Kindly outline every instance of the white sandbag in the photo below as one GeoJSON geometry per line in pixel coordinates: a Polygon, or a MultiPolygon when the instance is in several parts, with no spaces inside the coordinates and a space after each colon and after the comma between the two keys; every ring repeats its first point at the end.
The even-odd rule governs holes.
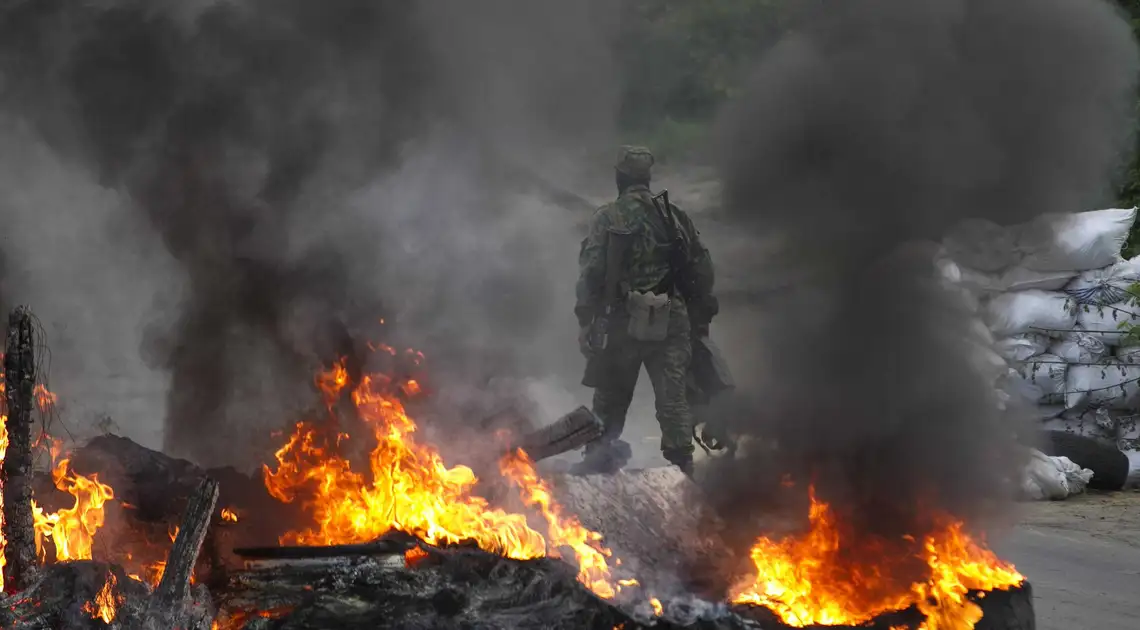
{"type": "Polygon", "coordinates": [[[1063,290],[1079,304],[1105,305],[1126,301],[1133,297],[1130,293],[1129,288],[1140,281],[1140,256],[1129,260],[1121,261],[1108,267],[1083,272],[1066,285],[1063,290]]]}
{"type": "Polygon", "coordinates": [[[1054,457],[1046,455],[1034,449],[1032,455],[1023,473],[1022,488],[1026,498],[1034,500],[1061,500],[1073,495],[1083,493],[1093,476],[1093,471],[1082,468],[1066,457],[1054,457]]]}
{"type": "Polygon", "coordinates": [[[969,313],[976,314],[980,308],[978,293],[962,283],[962,270],[956,263],[943,255],[935,259],[935,265],[942,282],[943,288],[958,298],[961,305],[969,313]]]}
{"type": "Polygon", "coordinates": [[[1098,336],[1080,332],[1074,332],[1049,346],[1048,352],[1059,357],[1066,362],[1071,364],[1096,363],[1108,355],[1108,348],[1098,336]]]}
{"type": "Polygon", "coordinates": [[[1011,230],[984,219],[974,219],[965,221],[954,227],[942,242],[946,255],[952,260],[963,267],[984,272],[996,272],[1016,264],[1018,260],[1017,238],[1011,230]]]}
{"type": "Polygon", "coordinates": [[[1048,405],[1036,405],[1031,409],[1032,417],[1042,423],[1061,416],[1065,413],[1066,409],[1063,404],[1052,404],[1048,405]]]}
{"type": "Polygon", "coordinates": [[[1091,270],[1109,266],[1120,260],[1120,252],[1136,216],[1136,208],[1124,209],[1110,209],[1068,214],[1043,216],[1017,229],[1017,247],[1022,255],[1020,264],[1026,268],[1038,271],[1091,270]]]}
{"type": "Polygon", "coordinates": [[[1077,311],[1076,320],[1077,325],[1087,334],[1099,338],[1101,342],[1107,346],[1119,346],[1128,339],[1126,333],[1130,325],[1140,325],[1140,307],[1130,300],[1108,305],[1074,305],[1077,311]]]}
{"type": "Polygon", "coordinates": [[[988,385],[992,385],[1004,376],[1011,368],[1005,360],[990,348],[975,345],[970,356],[972,371],[985,381],[988,385]]]}
{"type": "Polygon", "coordinates": [[[1000,272],[990,273],[980,271],[964,267],[959,267],[959,276],[958,285],[968,290],[977,295],[985,295],[1005,292],[1006,288],[1003,278],[1000,272]]]}
{"type": "Polygon", "coordinates": [[[1134,345],[1130,345],[1126,346],[1121,346],[1114,348],[1113,355],[1119,363],[1140,364],[1140,346],[1134,345]]]}
{"type": "Polygon", "coordinates": [[[1001,356],[1010,361],[1021,362],[1046,352],[1052,339],[1041,333],[1022,333],[998,340],[994,344],[996,352],[1001,356]]]}
{"type": "Polygon", "coordinates": [[[970,322],[969,329],[972,335],[972,339],[977,343],[981,344],[989,348],[993,348],[995,343],[995,337],[985,322],[977,318],[972,318],[970,322]]]}
{"type": "Polygon", "coordinates": [[[1060,290],[1070,283],[1076,275],[1075,271],[1070,270],[1054,271],[1036,271],[1020,266],[1015,266],[1005,271],[1001,276],[1000,283],[1004,291],[1042,290],[1047,291],[1060,290]]]}
{"type": "Polygon", "coordinates": [[[997,337],[1008,337],[1013,335],[1031,332],[1040,332],[1059,337],[1065,332],[1072,330],[1076,322],[1076,314],[1072,303],[1065,293],[1032,290],[997,295],[985,307],[985,322],[997,337]]]}
{"type": "Polygon", "coordinates": [[[1140,408],[1140,364],[1125,364],[1114,361],[1109,364],[1101,366],[1074,365],[1069,368],[1067,375],[1065,402],[1066,408],[1079,410],[1094,406],[1120,410],[1140,408]]]}
{"type": "Polygon", "coordinates": [[[1048,431],[1061,431],[1087,437],[1102,438],[1114,438],[1117,417],[1123,412],[1113,412],[1104,408],[1088,408],[1081,410],[1067,410],[1059,416],[1045,420],[1041,424],[1041,429],[1048,431]]]}
{"type": "Polygon", "coordinates": [[[1066,389],[1066,377],[1069,366],[1057,356],[1045,353],[1034,357],[1030,360],[1014,366],[1022,382],[1016,387],[1026,400],[1039,404],[1056,404],[1063,403],[1066,389]]]}
{"type": "Polygon", "coordinates": [[[1074,271],[1033,271],[1020,266],[1014,266],[1000,272],[988,273],[964,267],[959,267],[956,275],[958,279],[957,284],[978,295],[989,295],[1014,291],[1033,290],[1059,290],[1069,285],[1078,273],[1074,271]]]}

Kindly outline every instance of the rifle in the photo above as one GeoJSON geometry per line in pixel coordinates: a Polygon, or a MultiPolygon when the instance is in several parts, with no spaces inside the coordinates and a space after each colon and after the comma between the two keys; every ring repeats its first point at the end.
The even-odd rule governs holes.
{"type": "MultiPolygon", "coordinates": [[[[678,234],[672,209],[668,199],[668,191],[664,190],[653,198],[653,204],[664,224],[667,234],[673,245],[670,255],[670,276],[662,284],[668,291],[675,289],[687,302],[690,318],[691,358],[686,380],[687,397],[691,407],[707,406],[715,395],[735,388],[734,380],[720,349],[710,338],[708,328],[711,315],[703,310],[705,305],[697,303],[690,257],[685,241],[678,234]]],[[[705,449],[705,444],[698,437],[697,442],[705,449]]],[[[728,438],[719,438],[720,443],[726,442],[728,438]]]]}
{"type": "Polygon", "coordinates": [[[602,309],[601,313],[595,316],[590,328],[588,340],[592,352],[587,361],[586,368],[581,385],[592,388],[599,387],[606,379],[606,358],[604,354],[609,344],[611,320],[618,306],[618,285],[630,234],[630,232],[611,229],[607,233],[607,247],[602,309]]]}

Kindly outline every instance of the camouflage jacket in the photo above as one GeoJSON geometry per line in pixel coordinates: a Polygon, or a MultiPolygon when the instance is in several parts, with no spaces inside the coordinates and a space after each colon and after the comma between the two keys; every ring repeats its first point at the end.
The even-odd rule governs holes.
{"type": "MultiPolygon", "coordinates": [[[[632,235],[620,276],[619,295],[632,291],[649,291],[658,287],[670,272],[671,242],[660,212],[655,209],[649,189],[641,184],[630,187],[613,202],[601,207],[590,221],[589,232],[581,247],[575,313],[581,326],[587,326],[603,305],[607,247],[607,238],[610,232],[628,231],[632,235]]],[[[670,204],[677,233],[683,241],[692,281],[690,291],[682,296],[687,303],[690,316],[695,325],[707,324],[718,310],[713,294],[714,274],[711,256],[699,239],[699,234],[689,217],[675,205],[670,204]]]]}

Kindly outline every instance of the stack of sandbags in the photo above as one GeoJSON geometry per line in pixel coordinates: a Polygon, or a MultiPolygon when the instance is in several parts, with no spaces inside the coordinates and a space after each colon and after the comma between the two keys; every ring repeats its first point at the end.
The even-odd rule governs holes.
{"type": "Polygon", "coordinates": [[[1119,254],[1136,216],[1136,208],[1100,210],[1061,216],[1047,216],[1021,226],[1004,227],[978,219],[961,224],[944,241],[943,273],[975,304],[978,316],[994,337],[994,350],[1008,366],[1003,385],[1040,405],[1043,420],[1067,414],[1083,416],[1088,409],[1140,410],[1140,346],[1126,335],[1128,323],[1140,324],[1140,310],[1129,288],[1140,281],[1140,258],[1124,261],[1119,254]]]}
{"type": "MultiPolygon", "coordinates": [[[[1104,469],[1096,473],[1102,487],[1120,477],[1112,458],[1082,452],[1114,444],[1127,454],[1133,468],[1140,467],[1140,339],[1128,334],[1131,325],[1140,324],[1140,299],[1131,288],[1140,282],[1140,257],[1124,261],[1119,253],[1136,218],[1136,208],[1104,210],[1041,218],[1026,225],[1007,228],[985,221],[970,221],[959,226],[944,240],[944,259],[939,263],[949,286],[960,292],[992,335],[992,352],[979,350],[979,361],[999,376],[995,379],[1001,396],[1018,396],[1035,403],[1044,430],[1095,438],[1077,451],[1104,469]]],[[[1129,479],[1140,484],[1140,470],[1132,470],[1129,479]]],[[[1042,496],[1059,498],[1060,492],[1041,492],[1042,496]]]]}

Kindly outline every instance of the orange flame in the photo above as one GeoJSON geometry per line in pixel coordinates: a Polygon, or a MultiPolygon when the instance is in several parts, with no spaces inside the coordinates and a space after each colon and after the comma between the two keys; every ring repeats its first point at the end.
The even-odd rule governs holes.
{"type": "MultiPolygon", "coordinates": [[[[335,450],[338,437],[312,423],[299,423],[286,444],[276,454],[277,468],[264,467],[264,482],[271,495],[286,503],[305,495],[305,506],[314,517],[315,525],[304,531],[288,533],[281,538],[281,544],[321,545],[354,543],[374,540],[393,530],[405,532],[435,546],[472,542],[485,551],[520,560],[556,554],[541,534],[530,527],[526,516],[491,507],[486,499],[472,493],[478,479],[468,466],[447,467],[436,449],[416,442],[416,425],[393,394],[389,378],[375,374],[364,378],[352,395],[359,416],[372,431],[377,444],[368,457],[368,473],[359,472],[335,450]]],[[[502,461],[502,472],[520,485],[528,505],[538,507],[548,522],[552,546],[569,546],[579,558],[580,579],[601,596],[613,596],[605,559],[609,552],[600,547],[600,536],[583,528],[576,520],[563,518],[544,483],[538,477],[528,459],[521,452],[502,461]]],[[[341,366],[317,379],[328,400],[334,400],[347,382],[339,377],[341,366]]]]}
{"type": "Polygon", "coordinates": [[[499,462],[502,475],[522,487],[525,505],[539,508],[548,525],[549,536],[553,547],[569,547],[575,554],[579,567],[578,580],[602,598],[613,598],[616,590],[610,580],[610,573],[606,559],[611,555],[611,551],[601,545],[602,535],[584,528],[575,517],[564,517],[561,513],[561,508],[554,500],[546,483],[539,478],[533,464],[521,449],[499,462]]]}
{"type": "Polygon", "coordinates": [[[44,514],[42,509],[33,500],[33,512],[37,551],[41,559],[45,558],[44,539],[49,537],[54,544],[56,561],[91,559],[95,533],[104,523],[104,504],[114,498],[113,488],[98,481],[96,474],[87,477],[68,471],[69,459],[61,459],[53,470],[53,480],[56,488],[72,495],[75,500],[73,507],[62,509],[52,514],[44,514]]]}
{"type": "MultiPolygon", "coordinates": [[[[41,561],[46,557],[43,542],[45,538],[51,538],[54,544],[56,559],[60,561],[75,559],[91,559],[94,533],[103,525],[104,513],[103,505],[114,497],[112,488],[99,482],[96,476],[87,477],[68,471],[68,459],[59,459],[62,450],[60,441],[52,440],[51,447],[52,461],[55,462],[52,473],[56,488],[72,495],[75,500],[73,507],[61,510],[53,514],[44,514],[43,510],[33,499],[31,506],[33,514],[37,551],[41,561]]],[[[47,413],[57,403],[57,396],[38,383],[33,389],[36,404],[41,413],[47,413]]],[[[0,415],[0,465],[4,461],[9,443],[6,408],[0,415]]],[[[3,589],[2,569],[6,564],[6,542],[0,533],[0,589],[3,589]]],[[[5,391],[5,385],[0,379],[0,394],[5,391]]],[[[3,506],[3,496],[0,492],[0,511],[3,506]]],[[[40,440],[51,438],[45,435],[40,440]]],[[[1,380],[4,372],[0,370],[1,380]]]]}
{"type": "Polygon", "coordinates": [[[232,509],[228,508],[223,508],[220,514],[221,518],[225,521],[237,523],[239,519],[236,513],[232,509]]]}
{"type": "Polygon", "coordinates": [[[421,561],[430,555],[420,547],[416,546],[409,549],[405,552],[405,566],[409,568],[413,567],[421,561]]]}
{"type": "Polygon", "coordinates": [[[775,541],[761,536],[750,550],[757,575],[737,585],[730,597],[734,603],[764,606],[776,613],[788,626],[835,625],[860,625],[882,614],[915,606],[927,617],[920,630],[971,630],[982,615],[980,607],[966,597],[969,592],[1012,588],[1025,580],[1012,566],[999,560],[992,552],[972,540],[961,523],[947,518],[919,544],[909,536],[897,541],[877,540],[855,544],[852,533],[841,527],[828,503],[818,500],[812,488],[808,533],[775,541]],[[899,576],[912,574],[916,567],[926,576],[911,583],[899,576]],[[888,558],[905,558],[900,563],[888,558]]]}
{"type": "Polygon", "coordinates": [[[100,619],[106,624],[110,624],[115,618],[117,611],[117,607],[120,601],[120,597],[115,594],[114,589],[117,583],[117,580],[113,573],[108,573],[107,580],[93,602],[89,602],[85,603],[82,609],[89,614],[94,619],[100,619]]]}

